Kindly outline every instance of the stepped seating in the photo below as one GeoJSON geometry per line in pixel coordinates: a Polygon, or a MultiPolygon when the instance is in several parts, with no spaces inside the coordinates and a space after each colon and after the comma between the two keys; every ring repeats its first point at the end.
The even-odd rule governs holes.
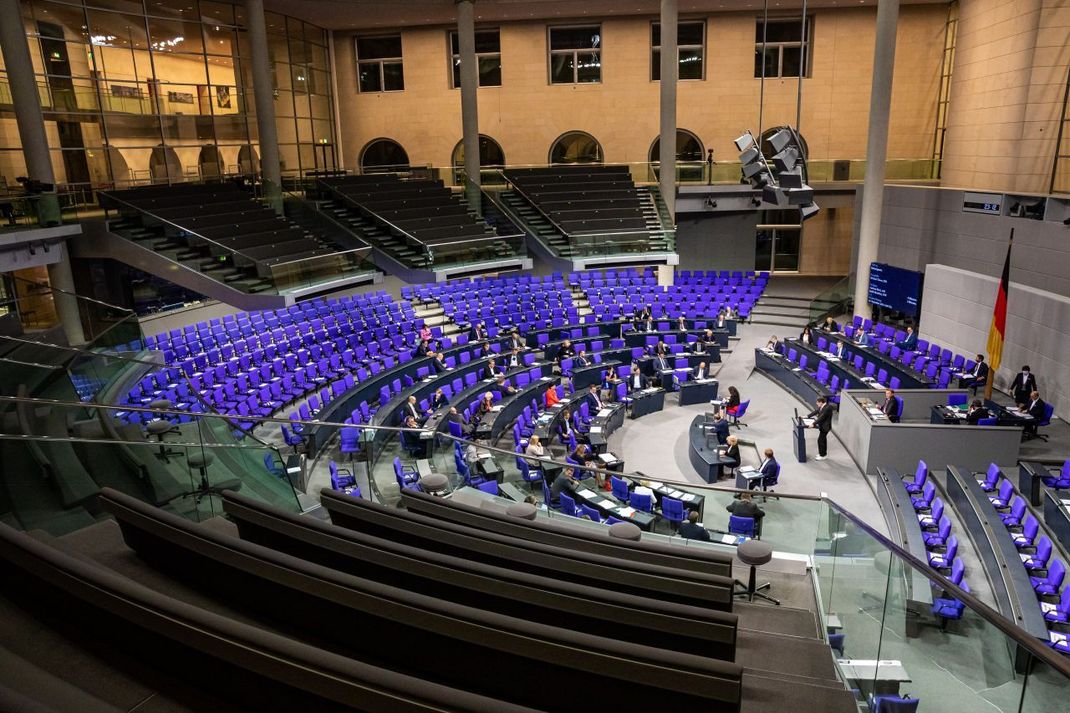
{"type": "Polygon", "coordinates": [[[501,194],[501,201],[523,221],[542,243],[560,257],[582,257],[594,246],[600,253],[653,252],[671,251],[674,243],[663,227],[666,221],[656,189],[636,187],[626,166],[565,166],[548,168],[508,169],[503,174],[513,188],[501,194]]]}
{"type": "Polygon", "coordinates": [[[403,179],[396,174],[375,174],[358,176],[344,176],[322,179],[318,182],[319,190],[334,199],[328,210],[373,245],[410,267],[430,267],[438,263],[483,261],[517,256],[518,241],[505,241],[497,230],[470,212],[465,201],[437,180],[403,179]]]}
{"type": "Polygon", "coordinates": [[[109,222],[109,229],[144,247],[242,291],[253,293],[271,290],[274,285],[274,272],[279,266],[298,261],[327,257],[335,253],[335,249],[310,232],[277,215],[236,184],[181,184],[173,186],[157,186],[99,193],[102,207],[116,210],[120,217],[109,222]]]}

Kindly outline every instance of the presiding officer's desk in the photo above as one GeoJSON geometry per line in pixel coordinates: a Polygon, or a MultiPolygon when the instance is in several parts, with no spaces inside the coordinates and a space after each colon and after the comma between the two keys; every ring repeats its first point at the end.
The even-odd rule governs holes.
{"type": "MultiPolygon", "coordinates": [[[[968,409],[968,405],[950,406],[945,403],[934,405],[932,409],[931,422],[935,424],[939,423],[959,425],[965,422],[968,409]]],[[[990,415],[997,418],[997,426],[1013,426],[1021,430],[1029,420],[987,398],[983,402],[990,415]]]]}
{"type": "MultiPolygon", "coordinates": [[[[981,482],[987,467],[972,469],[968,467],[947,465],[946,490],[962,525],[984,567],[984,571],[988,573],[997,610],[1032,636],[1047,640],[1047,628],[1030,581],[1029,574],[1022,564],[1017,548],[974,471],[979,471],[981,482]]],[[[1018,670],[1032,658],[1028,652],[1019,651],[1014,660],[1018,670]]]]}
{"type": "Polygon", "coordinates": [[[911,459],[920,459],[930,463],[954,462],[971,469],[984,471],[990,463],[1017,463],[1022,429],[1016,427],[953,425],[933,424],[929,422],[932,406],[946,402],[948,394],[964,392],[960,390],[917,389],[896,391],[904,403],[901,423],[892,423],[886,419],[875,420],[868,409],[884,400],[883,390],[851,390],[840,392],[839,412],[832,431],[843,444],[844,448],[864,473],[875,475],[877,468],[900,462],[904,453],[911,453],[911,459]]]}
{"type": "Polygon", "coordinates": [[[698,415],[693,420],[689,429],[689,458],[696,472],[708,483],[716,483],[725,466],[732,467],[739,464],[735,461],[723,458],[720,452],[721,447],[712,436],[707,438],[703,428],[705,421],[705,415],[698,415]]]}
{"type": "MultiPolygon", "coordinates": [[[[878,468],[876,493],[882,509],[889,518],[889,537],[897,544],[920,560],[927,561],[927,551],[919,519],[904,485],[901,474],[894,468],[878,468]]],[[[930,580],[913,567],[902,567],[908,607],[915,615],[930,612],[933,595],[930,580]]],[[[908,619],[908,635],[917,636],[917,616],[908,619]]]]}

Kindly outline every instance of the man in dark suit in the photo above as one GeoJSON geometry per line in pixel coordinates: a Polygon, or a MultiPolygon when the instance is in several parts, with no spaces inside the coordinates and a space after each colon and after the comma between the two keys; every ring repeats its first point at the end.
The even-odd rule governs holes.
{"type": "Polygon", "coordinates": [[[962,388],[971,388],[975,394],[978,387],[984,387],[987,381],[989,371],[989,367],[985,360],[984,355],[978,353],[976,365],[973,370],[963,380],[962,388]]]}
{"type": "Polygon", "coordinates": [[[435,373],[442,373],[450,369],[449,368],[444,361],[444,354],[441,352],[437,352],[431,364],[435,373]]]}
{"type": "Polygon", "coordinates": [[[522,350],[526,349],[526,344],[518,332],[514,329],[511,334],[510,339],[509,346],[511,349],[522,350]]]}
{"type": "Polygon", "coordinates": [[[450,409],[447,417],[449,421],[460,425],[462,433],[467,435],[471,433],[473,429],[470,423],[468,423],[463,414],[458,411],[456,407],[450,407],[450,409]]]}
{"type": "Polygon", "coordinates": [[[1024,365],[1011,383],[1011,389],[1015,402],[1019,407],[1028,406],[1031,400],[1032,393],[1037,390],[1037,385],[1035,377],[1032,373],[1029,365],[1024,365]]]}
{"type": "Polygon", "coordinates": [[[880,408],[890,422],[896,423],[900,421],[899,404],[893,389],[885,389],[885,399],[880,408]]]}
{"type": "Polygon", "coordinates": [[[414,419],[416,423],[423,423],[424,415],[420,410],[415,396],[410,395],[407,400],[405,406],[403,407],[402,420],[403,422],[410,418],[414,419]]]}
{"type": "Polygon", "coordinates": [[[576,487],[576,482],[574,478],[575,470],[571,467],[566,467],[562,473],[554,480],[551,489],[551,501],[547,506],[551,508],[556,508],[560,507],[560,496],[562,492],[573,494],[576,487]]]}
{"type": "Polygon", "coordinates": [[[832,404],[828,402],[827,397],[819,396],[816,403],[817,407],[806,416],[814,419],[814,423],[813,427],[819,429],[818,444],[818,456],[814,459],[823,460],[827,458],[827,438],[832,426],[833,408],[832,404]]]}
{"type": "Polygon", "coordinates": [[[828,316],[822,328],[829,333],[836,333],[840,331],[839,324],[830,316],[828,316]]]}
{"type": "Polygon", "coordinates": [[[487,332],[483,322],[476,322],[473,326],[471,332],[471,341],[484,341],[487,337],[487,332]]]}
{"type": "Polygon", "coordinates": [[[770,448],[765,448],[763,459],[759,465],[757,471],[760,475],[760,477],[749,478],[748,485],[748,489],[754,489],[758,487],[766,480],[775,476],[779,467],[774,455],[774,451],[770,448]]]}
{"type": "Polygon", "coordinates": [[[592,363],[591,359],[587,355],[585,349],[580,349],[578,354],[574,360],[574,366],[583,367],[590,366],[592,363]]]}
{"type": "Polygon", "coordinates": [[[666,356],[668,355],[670,350],[668,346],[663,340],[659,340],[657,344],[654,349],[655,354],[666,356]]]}
{"type": "Polygon", "coordinates": [[[697,511],[692,510],[688,513],[687,520],[679,525],[678,532],[684,539],[694,539],[704,541],[710,541],[710,534],[705,528],[698,524],[699,516],[697,511]]]}
{"type": "Polygon", "coordinates": [[[508,368],[516,368],[522,366],[522,358],[519,350],[514,348],[507,360],[507,364],[508,368]]]}
{"type": "Polygon", "coordinates": [[[603,403],[598,394],[598,384],[591,384],[589,387],[589,391],[586,397],[589,405],[589,409],[592,416],[602,409],[603,403]]]}
{"type": "Polygon", "coordinates": [[[647,384],[647,379],[645,379],[641,372],[637,361],[632,361],[631,368],[628,378],[629,391],[637,391],[643,389],[647,384]]]}
{"type": "Polygon", "coordinates": [[[664,356],[659,354],[654,356],[653,361],[653,368],[656,373],[669,369],[667,358],[664,356]]]}
{"type": "Polygon", "coordinates": [[[721,412],[717,412],[714,417],[714,421],[710,426],[716,436],[717,440],[720,445],[724,445],[727,441],[730,431],[730,424],[721,412]]]}
{"type": "Polygon", "coordinates": [[[695,368],[694,375],[694,380],[703,380],[709,378],[709,371],[705,362],[700,362],[698,366],[695,368]]]}
{"type": "Polygon", "coordinates": [[[1038,391],[1035,390],[1031,393],[1029,401],[1024,404],[1023,410],[1027,411],[1034,419],[1028,422],[1024,430],[1034,437],[1038,430],[1038,423],[1043,420],[1046,414],[1046,403],[1042,400],[1038,391]]]}
{"type": "Polygon", "coordinates": [[[737,517],[747,517],[755,520],[755,533],[760,532],[760,521],[764,517],[765,513],[757,504],[753,502],[751,493],[747,492],[741,494],[738,500],[734,499],[726,508],[729,513],[737,517]]]}
{"type": "Polygon", "coordinates": [[[912,326],[907,326],[906,331],[906,335],[904,339],[897,343],[897,346],[904,351],[910,351],[916,348],[918,339],[917,335],[912,326]]]}
{"type": "Polygon", "coordinates": [[[977,425],[980,420],[985,418],[989,418],[990,414],[988,410],[980,399],[974,399],[971,403],[967,411],[966,422],[969,425],[977,425]]]}
{"type": "Polygon", "coordinates": [[[572,358],[575,354],[574,347],[569,339],[565,339],[558,349],[557,360],[559,363],[565,359],[572,358]]]}

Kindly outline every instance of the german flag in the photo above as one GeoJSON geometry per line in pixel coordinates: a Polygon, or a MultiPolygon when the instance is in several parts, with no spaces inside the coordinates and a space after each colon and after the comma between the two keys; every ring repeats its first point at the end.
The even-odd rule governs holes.
{"type": "Polygon", "coordinates": [[[1002,351],[1006,333],[1007,310],[1008,298],[1010,261],[1014,232],[1012,228],[1006,257],[997,294],[987,345],[987,350],[990,368],[993,372],[998,369],[1001,363],[1002,351]]]}

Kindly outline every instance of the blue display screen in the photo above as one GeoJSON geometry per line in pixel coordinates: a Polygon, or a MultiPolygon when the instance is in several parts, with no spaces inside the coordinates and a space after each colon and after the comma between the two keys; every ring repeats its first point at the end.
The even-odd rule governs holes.
{"type": "Polygon", "coordinates": [[[917,318],[921,299],[922,281],[923,273],[908,270],[877,262],[872,262],[870,268],[870,278],[868,296],[869,304],[901,312],[917,318]]]}

